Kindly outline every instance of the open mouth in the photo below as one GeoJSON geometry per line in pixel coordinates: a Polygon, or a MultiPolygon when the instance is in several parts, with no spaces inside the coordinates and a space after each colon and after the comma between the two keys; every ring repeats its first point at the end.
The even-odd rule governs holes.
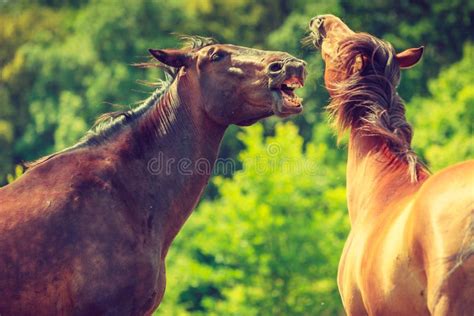
{"type": "Polygon", "coordinates": [[[279,116],[286,116],[298,113],[302,111],[302,101],[304,100],[295,94],[295,90],[303,87],[303,79],[296,76],[292,76],[286,79],[280,84],[273,89],[274,98],[276,107],[274,112],[279,116]]]}
{"type": "Polygon", "coordinates": [[[281,84],[280,89],[284,101],[286,106],[291,107],[300,107],[302,103],[302,98],[299,97],[293,92],[297,89],[302,87],[303,86],[300,81],[297,77],[292,77],[288,79],[287,79],[281,84]]]}

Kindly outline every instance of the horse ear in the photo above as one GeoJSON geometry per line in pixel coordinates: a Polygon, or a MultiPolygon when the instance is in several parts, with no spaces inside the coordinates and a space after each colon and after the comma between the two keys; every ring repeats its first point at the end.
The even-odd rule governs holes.
{"type": "Polygon", "coordinates": [[[178,68],[187,66],[191,60],[191,56],[187,51],[178,49],[161,49],[157,50],[153,49],[149,49],[150,54],[156,59],[162,63],[172,67],[178,68]]]}
{"type": "Polygon", "coordinates": [[[366,58],[364,55],[360,54],[356,56],[353,63],[351,67],[351,74],[358,73],[362,72],[365,66],[366,62],[366,58]]]}
{"type": "Polygon", "coordinates": [[[421,47],[417,48],[411,48],[401,52],[396,55],[396,58],[399,64],[401,69],[405,69],[410,68],[417,64],[420,60],[421,59],[423,54],[424,48],[422,45],[421,47]]]}

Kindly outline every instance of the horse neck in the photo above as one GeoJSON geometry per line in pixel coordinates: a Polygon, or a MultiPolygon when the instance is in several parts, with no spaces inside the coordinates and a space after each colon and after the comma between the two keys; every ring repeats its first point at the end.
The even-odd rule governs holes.
{"type": "Polygon", "coordinates": [[[226,127],[215,123],[205,114],[199,103],[199,99],[188,94],[193,90],[183,78],[178,78],[170,87],[160,99],[139,121],[128,136],[123,141],[125,148],[126,163],[121,164],[129,178],[127,185],[135,192],[139,192],[140,197],[137,201],[137,212],[149,212],[158,224],[157,228],[163,241],[162,248],[165,254],[170,244],[196,205],[210,177],[226,127]]]}
{"type": "Polygon", "coordinates": [[[136,141],[147,148],[140,148],[154,156],[159,154],[163,156],[167,154],[170,158],[181,159],[187,158],[193,161],[204,159],[214,162],[217,156],[219,147],[225,131],[226,127],[216,123],[204,112],[200,97],[192,94],[191,91],[195,90],[188,81],[186,77],[180,77],[174,81],[157,103],[138,124],[135,136],[136,141]]]}
{"type": "Polygon", "coordinates": [[[418,181],[413,182],[409,173],[407,164],[399,159],[388,147],[383,139],[378,136],[369,136],[363,135],[353,129],[350,134],[347,171],[347,195],[349,215],[352,224],[359,220],[373,217],[374,213],[389,211],[390,207],[407,196],[416,192],[421,184],[428,176],[424,171],[420,171],[418,175],[418,181]]]}

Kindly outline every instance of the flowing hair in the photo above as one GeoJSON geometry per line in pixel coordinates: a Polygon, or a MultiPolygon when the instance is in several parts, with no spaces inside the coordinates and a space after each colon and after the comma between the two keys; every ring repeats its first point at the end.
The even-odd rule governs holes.
{"type": "Polygon", "coordinates": [[[345,73],[347,79],[334,83],[330,89],[332,97],[328,109],[339,135],[350,128],[359,131],[368,136],[377,136],[383,139],[389,150],[401,161],[406,162],[411,181],[416,183],[420,169],[429,172],[411,148],[413,133],[412,127],[406,120],[404,103],[398,94],[396,89],[400,81],[400,67],[395,57],[395,50],[390,44],[365,33],[359,33],[341,43],[336,60],[336,67],[345,73]],[[358,71],[353,71],[355,62],[362,62],[362,68],[358,71]]]}

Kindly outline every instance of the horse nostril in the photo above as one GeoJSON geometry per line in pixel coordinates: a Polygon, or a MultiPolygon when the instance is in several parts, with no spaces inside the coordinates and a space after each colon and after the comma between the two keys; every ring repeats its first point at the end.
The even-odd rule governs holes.
{"type": "Polygon", "coordinates": [[[317,17],[313,17],[310,21],[310,27],[318,28],[322,25],[324,21],[324,17],[320,16],[315,16],[317,17]]]}
{"type": "Polygon", "coordinates": [[[319,17],[316,21],[318,27],[321,26],[322,22],[323,24],[324,18],[319,17]]]}
{"type": "Polygon", "coordinates": [[[297,59],[292,59],[294,60],[290,60],[286,65],[285,63],[285,73],[289,75],[290,76],[295,76],[304,80],[306,76],[306,64],[304,61],[297,59]]]}
{"type": "Polygon", "coordinates": [[[269,64],[268,68],[268,72],[271,74],[274,73],[272,74],[280,73],[282,71],[283,67],[283,63],[279,61],[275,62],[273,62],[269,64]]]}

